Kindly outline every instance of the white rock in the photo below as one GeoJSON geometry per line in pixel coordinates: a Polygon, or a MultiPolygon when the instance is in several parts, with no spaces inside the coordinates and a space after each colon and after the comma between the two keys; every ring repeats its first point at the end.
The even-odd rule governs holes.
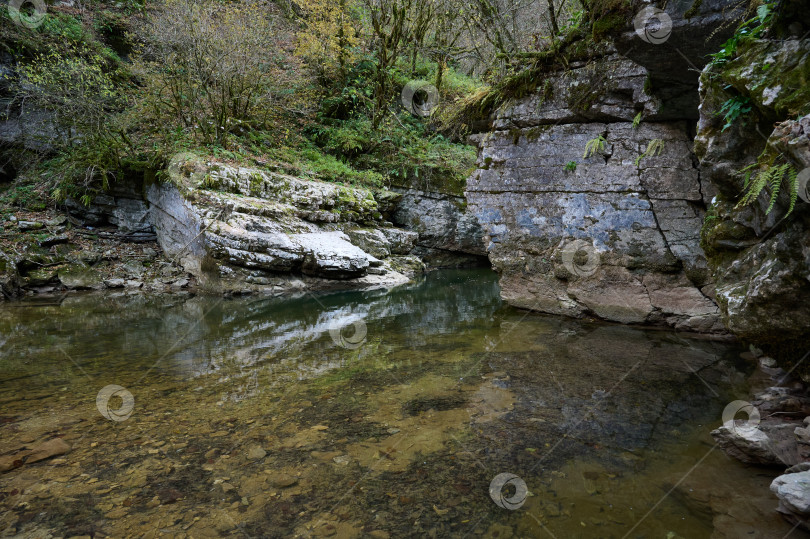
{"type": "Polygon", "coordinates": [[[784,506],[792,512],[805,516],[810,515],[810,471],[782,475],[776,478],[771,484],[770,489],[779,499],[784,506]]]}

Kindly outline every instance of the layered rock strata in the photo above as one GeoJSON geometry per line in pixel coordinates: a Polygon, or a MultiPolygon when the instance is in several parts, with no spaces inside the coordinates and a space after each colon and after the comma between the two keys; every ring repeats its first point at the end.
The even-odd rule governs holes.
{"type": "Polygon", "coordinates": [[[152,224],[164,254],[178,261],[206,287],[219,291],[282,291],[292,288],[341,288],[388,286],[407,282],[413,273],[422,269],[422,263],[410,254],[417,237],[415,233],[385,225],[373,194],[368,190],[306,180],[254,169],[205,164],[188,155],[179,155],[169,165],[169,182],[151,184],[147,194],[152,224]]]}
{"type": "Polygon", "coordinates": [[[479,149],[478,168],[468,180],[466,192],[469,206],[484,228],[490,260],[501,276],[502,295],[507,302],[519,307],[568,316],[594,315],[604,319],[626,323],[662,323],[681,329],[705,332],[723,332],[705,257],[698,242],[707,195],[691,151],[690,124],[685,121],[655,121],[662,110],[660,102],[645,90],[646,69],[616,54],[591,64],[574,65],[568,72],[552,75],[539,91],[500,110],[493,124],[494,131],[478,137],[479,149]]]}

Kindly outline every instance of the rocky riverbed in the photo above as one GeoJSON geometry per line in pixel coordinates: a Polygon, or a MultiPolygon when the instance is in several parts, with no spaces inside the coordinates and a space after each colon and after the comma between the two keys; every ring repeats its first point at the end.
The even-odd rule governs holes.
{"type": "Polygon", "coordinates": [[[784,537],[793,527],[779,516],[766,479],[723,455],[708,435],[727,403],[746,394],[750,362],[740,358],[737,345],[659,331],[533,315],[500,306],[495,276],[487,271],[444,272],[430,273],[424,282],[392,290],[309,295],[294,298],[129,294],[122,292],[71,294],[60,303],[35,301],[0,306],[0,333],[5,339],[0,396],[0,525],[6,536],[216,537],[226,535],[324,537],[535,537],[551,532],[558,537],[743,537],[784,537]],[[492,479],[503,471],[522,477],[530,493],[519,510],[502,509],[487,494],[492,479]],[[120,397],[99,403],[98,391],[114,383],[132,394],[131,410],[120,397]]]}

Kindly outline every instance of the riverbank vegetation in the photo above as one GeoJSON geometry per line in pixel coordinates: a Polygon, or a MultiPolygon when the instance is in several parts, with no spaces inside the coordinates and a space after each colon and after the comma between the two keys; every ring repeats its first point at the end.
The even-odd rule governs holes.
{"type": "Polygon", "coordinates": [[[532,92],[553,93],[544,73],[605,53],[609,35],[625,28],[634,6],[632,0],[337,0],[234,0],[129,0],[114,4],[98,2],[50,6],[41,24],[33,29],[15,23],[5,9],[0,17],[0,91],[5,119],[17,120],[15,142],[0,149],[0,161],[6,178],[17,177],[19,182],[3,196],[6,202],[32,199],[15,192],[21,189],[52,205],[69,197],[88,203],[113,182],[160,173],[173,153],[191,151],[212,160],[263,166],[300,177],[375,187],[408,186],[460,194],[475,161],[475,149],[466,143],[466,136],[483,127],[496,107],[532,92]],[[436,87],[436,103],[421,89],[403,103],[402,92],[413,80],[436,87]]]}
{"type": "Polygon", "coordinates": [[[32,29],[15,23],[4,9],[0,25],[4,69],[0,74],[6,119],[17,119],[24,147],[3,147],[4,170],[29,181],[28,187],[53,203],[71,197],[88,203],[113,182],[161,170],[174,152],[191,151],[216,160],[266,166],[298,176],[375,187],[400,185],[442,190],[460,190],[475,161],[475,150],[463,140],[469,132],[457,112],[472,99],[485,95],[514,69],[513,59],[525,52],[557,47],[557,39],[571,30],[562,21],[581,16],[581,6],[527,0],[518,11],[513,3],[484,0],[308,0],[299,2],[161,0],[157,2],[130,1],[114,4],[88,2],[71,6],[50,6],[42,24],[32,29]],[[418,90],[412,99],[424,114],[416,114],[400,96],[410,81],[423,81],[436,87],[439,103],[425,103],[427,93],[418,90]]]}

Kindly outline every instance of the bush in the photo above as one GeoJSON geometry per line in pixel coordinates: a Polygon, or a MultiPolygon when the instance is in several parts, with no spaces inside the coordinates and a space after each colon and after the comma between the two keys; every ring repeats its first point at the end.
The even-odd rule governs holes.
{"type": "Polygon", "coordinates": [[[190,0],[166,0],[150,16],[142,29],[146,44],[136,65],[138,74],[143,77],[147,88],[144,109],[151,109],[156,121],[181,126],[204,143],[226,145],[229,133],[265,124],[273,99],[273,91],[281,81],[283,71],[273,64],[277,49],[274,39],[274,20],[258,5],[246,2],[224,4],[211,0],[197,2],[190,0]]]}

